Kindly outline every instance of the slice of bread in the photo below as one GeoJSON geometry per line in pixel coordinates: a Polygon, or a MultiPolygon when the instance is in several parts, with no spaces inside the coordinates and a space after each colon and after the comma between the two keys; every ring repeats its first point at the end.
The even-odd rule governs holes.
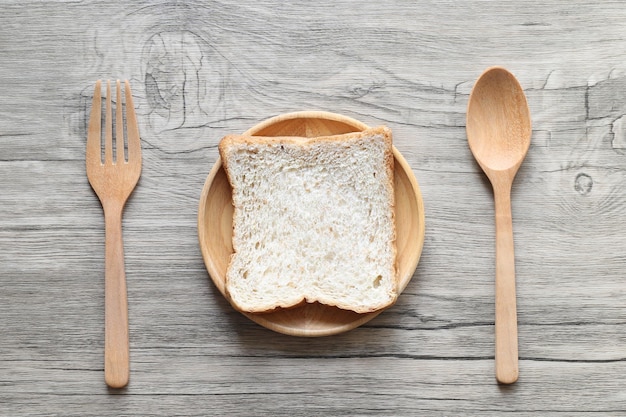
{"type": "Polygon", "coordinates": [[[356,133],[314,138],[288,137],[259,137],[232,135],[224,137],[219,145],[219,151],[231,186],[234,209],[233,228],[233,253],[227,271],[225,285],[227,297],[236,309],[246,312],[263,312],[296,306],[304,302],[316,302],[362,313],[371,312],[390,306],[397,298],[397,287],[393,167],[394,162],[391,131],[382,126],[356,133]]]}

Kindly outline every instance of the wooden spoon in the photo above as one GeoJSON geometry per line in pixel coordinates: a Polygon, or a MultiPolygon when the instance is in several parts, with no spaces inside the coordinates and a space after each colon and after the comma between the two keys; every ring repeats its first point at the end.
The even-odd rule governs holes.
{"type": "Polygon", "coordinates": [[[514,383],[518,378],[518,354],[514,247],[510,196],[513,180],[529,148],[531,137],[531,123],[529,110],[524,92],[515,77],[505,69],[500,67],[493,67],[487,69],[478,79],[471,93],[468,106],[466,129],[470,150],[492,184],[495,203],[496,237],[495,322],[495,359],[496,377],[498,382],[506,384],[514,383]]]}

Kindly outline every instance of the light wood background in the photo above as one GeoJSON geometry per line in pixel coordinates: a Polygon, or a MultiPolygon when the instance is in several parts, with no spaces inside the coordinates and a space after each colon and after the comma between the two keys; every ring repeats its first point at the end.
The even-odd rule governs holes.
{"type": "Polygon", "coordinates": [[[622,2],[570,1],[268,1],[264,0],[103,2],[89,1],[4,1],[0,15],[0,415],[104,416],[109,415],[338,416],[503,415],[626,415],[626,4],[622,2]],[[366,325],[343,335],[314,339],[287,337],[262,328],[233,310],[214,287],[203,264],[197,241],[196,218],[200,191],[217,154],[216,145],[223,134],[241,132],[266,118],[286,112],[312,109],[343,113],[370,125],[387,124],[394,132],[395,145],[409,162],[421,186],[426,209],[426,237],[422,259],[412,280],[396,305],[366,325]],[[517,266],[520,378],[515,386],[498,386],[494,377],[494,224],[491,185],[470,155],[465,134],[465,110],[473,82],[487,66],[504,65],[517,76],[527,95],[533,120],[533,137],[528,157],[518,174],[512,193],[517,266]],[[104,238],[102,209],[85,176],[86,125],[94,81],[100,78],[130,78],[142,135],[144,166],[139,184],[125,210],[124,224],[131,338],[131,384],[123,391],[108,390],[103,380],[104,238]]]}

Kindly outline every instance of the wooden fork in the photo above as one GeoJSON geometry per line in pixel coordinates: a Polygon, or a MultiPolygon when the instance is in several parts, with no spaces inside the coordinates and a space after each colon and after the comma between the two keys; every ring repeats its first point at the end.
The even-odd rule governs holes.
{"type": "Polygon", "coordinates": [[[129,83],[125,80],[125,105],[123,103],[119,79],[116,85],[115,156],[114,154],[113,125],[111,97],[111,83],[107,81],[104,147],[101,141],[101,81],[96,82],[88,130],[86,153],[86,170],[89,182],[101,201],[105,219],[105,358],[104,365],[105,381],[110,387],[119,388],[126,386],[129,379],[129,345],[128,312],[122,233],[122,214],[125,203],[135,187],[140,176],[142,162],[140,138],[129,83]],[[125,158],[124,123],[123,110],[125,106],[126,113],[127,158],[125,158]],[[104,148],[104,158],[101,149],[104,148]]]}

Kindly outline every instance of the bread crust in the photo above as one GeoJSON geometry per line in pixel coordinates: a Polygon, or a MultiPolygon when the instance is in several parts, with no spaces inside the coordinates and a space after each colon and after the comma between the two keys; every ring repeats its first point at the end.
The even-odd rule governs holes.
{"type": "MultiPolygon", "coordinates": [[[[388,308],[396,302],[398,294],[397,249],[396,239],[397,235],[396,228],[394,170],[395,159],[393,153],[393,144],[391,130],[385,126],[378,126],[362,131],[337,135],[321,136],[312,138],[292,136],[258,136],[228,135],[222,138],[218,146],[220,157],[229,182],[234,191],[237,185],[233,182],[231,174],[229,149],[239,146],[251,147],[276,144],[290,144],[305,147],[323,143],[342,143],[359,140],[363,138],[378,135],[383,136],[385,144],[384,163],[387,174],[387,180],[384,184],[390,197],[390,219],[392,223],[392,250],[394,262],[391,267],[394,281],[394,295],[391,301],[387,304],[364,309],[339,302],[325,303],[342,309],[350,310],[360,313],[369,313],[388,308]]],[[[227,271],[225,287],[225,296],[236,310],[245,313],[269,313],[281,309],[289,309],[298,307],[310,302],[322,302],[318,300],[308,300],[305,294],[297,303],[285,304],[279,300],[269,308],[257,309],[246,309],[241,307],[231,295],[229,289],[229,275],[227,271]]],[[[231,269],[234,256],[240,250],[236,246],[235,239],[233,239],[233,253],[230,258],[228,270],[231,269]]],[[[233,238],[238,229],[234,215],[233,222],[233,238]]],[[[234,208],[238,209],[233,202],[234,208]]]]}

